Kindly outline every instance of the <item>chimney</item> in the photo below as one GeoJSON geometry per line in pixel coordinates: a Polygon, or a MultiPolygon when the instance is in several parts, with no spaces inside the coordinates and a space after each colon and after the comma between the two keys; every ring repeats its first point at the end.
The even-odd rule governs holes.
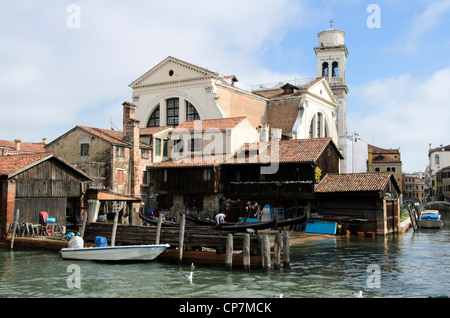
{"type": "Polygon", "coordinates": [[[14,140],[15,144],[16,151],[20,151],[21,149],[21,141],[20,139],[16,139],[14,140]]]}
{"type": "Polygon", "coordinates": [[[130,102],[123,102],[123,139],[131,145],[130,156],[130,168],[129,166],[131,184],[129,186],[129,194],[134,195],[138,195],[140,192],[140,171],[139,167],[140,157],[140,144],[139,121],[135,117],[136,109],[136,105],[130,102]]]}
{"type": "Polygon", "coordinates": [[[47,143],[47,138],[42,138],[42,142],[45,146],[47,143]]]}

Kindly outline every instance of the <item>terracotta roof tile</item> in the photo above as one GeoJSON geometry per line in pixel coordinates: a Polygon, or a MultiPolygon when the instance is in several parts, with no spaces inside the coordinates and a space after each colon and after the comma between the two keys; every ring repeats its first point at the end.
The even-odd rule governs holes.
{"type": "Polygon", "coordinates": [[[9,153],[25,154],[28,153],[36,153],[45,152],[44,145],[46,144],[42,143],[36,143],[20,142],[20,151],[16,151],[16,145],[15,141],[12,141],[0,140],[0,146],[1,146],[5,147],[5,151],[9,153]]]}
{"type": "MultiPolygon", "coordinates": [[[[193,157],[188,157],[177,160],[171,160],[165,161],[151,165],[151,167],[158,168],[174,168],[178,167],[211,166],[222,164],[265,164],[273,162],[288,163],[298,163],[315,162],[330,143],[334,145],[331,138],[315,138],[311,139],[283,140],[276,143],[272,142],[250,143],[245,144],[242,148],[235,153],[231,154],[212,155],[193,157]]],[[[336,146],[335,148],[339,157],[343,158],[336,146]]]]}
{"type": "Polygon", "coordinates": [[[21,170],[30,168],[34,165],[41,160],[46,160],[51,158],[55,158],[58,160],[84,176],[89,179],[93,179],[83,171],[72,165],[60,157],[52,153],[46,152],[41,152],[43,153],[14,155],[0,156],[0,176],[5,176],[9,177],[17,173],[21,170]]]}
{"type": "Polygon", "coordinates": [[[393,178],[391,173],[375,172],[377,173],[364,173],[342,174],[327,174],[320,182],[315,190],[316,193],[348,192],[375,191],[380,191],[384,189],[388,181],[392,178],[393,182],[395,182],[395,178],[393,178]]]}
{"type": "Polygon", "coordinates": [[[160,132],[165,130],[167,129],[171,129],[174,127],[170,126],[154,126],[156,127],[152,127],[140,128],[140,135],[153,135],[160,132]]]}
{"type": "Polygon", "coordinates": [[[0,176],[7,176],[37,161],[50,155],[50,153],[40,153],[36,154],[28,154],[14,155],[0,156],[0,176]]]}
{"type": "Polygon", "coordinates": [[[175,128],[172,132],[174,133],[186,131],[186,130],[191,132],[197,129],[199,129],[203,131],[208,130],[218,130],[223,131],[228,129],[232,129],[242,122],[247,117],[233,117],[231,118],[211,119],[207,120],[187,121],[184,122],[175,128]]]}

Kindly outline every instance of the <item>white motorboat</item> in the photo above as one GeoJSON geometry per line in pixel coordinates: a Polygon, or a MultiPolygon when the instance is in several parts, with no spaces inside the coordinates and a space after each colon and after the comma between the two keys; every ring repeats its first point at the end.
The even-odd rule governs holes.
{"type": "Polygon", "coordinates": [[[64,248],[59,251],[63,259],[87,260],[110,261],[121,261],[125,260],[130,261],[139,260],[137,261],[148,260],[153,260],[162,253],[162,252],[171,245],[165,244],[159,245],[144,245],[122,246],[91,247],[77,248],[64,248]]]}
{"type": "Polygon", "coordinates": [[[443,222],[439,213],[439,211],[435,210],[425,210],[421,212],[418,222],[420,227],[423,228],[442,228],[443,226],[443,222]]]}

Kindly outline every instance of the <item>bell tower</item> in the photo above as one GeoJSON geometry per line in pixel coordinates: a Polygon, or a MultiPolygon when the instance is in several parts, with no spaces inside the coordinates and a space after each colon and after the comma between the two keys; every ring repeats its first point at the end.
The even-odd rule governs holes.
{"type": "Polygon", "coordinates": [[[318,34],[319,40],[319,46],[314,48],[317,58],[317,77],[325,77],[327,80],[334,94],[337,101],[337,112],[336,117],[339,137],[346,137],[346,96],[348,92],[348,88],[346,84],[346,59],[348,55],[348,49],[344,42],[345,32],[333,28],[331,24],[329,29],[323,31],[318,34]]]}

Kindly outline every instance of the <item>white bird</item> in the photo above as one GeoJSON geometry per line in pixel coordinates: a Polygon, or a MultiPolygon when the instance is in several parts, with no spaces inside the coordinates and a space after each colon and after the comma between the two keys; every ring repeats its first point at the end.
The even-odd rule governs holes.
{"type": "Polygon", "coordinates": [[[363,298],[363,292],[361,291],[358,292],[360,293],[355,293],[352,295],[356,298],[363,298]]]}
{"type": "Polygon", "coordinates": [[[191,270],[192,272],[195,268],[194,263],[191,263],[191,270]]]}

